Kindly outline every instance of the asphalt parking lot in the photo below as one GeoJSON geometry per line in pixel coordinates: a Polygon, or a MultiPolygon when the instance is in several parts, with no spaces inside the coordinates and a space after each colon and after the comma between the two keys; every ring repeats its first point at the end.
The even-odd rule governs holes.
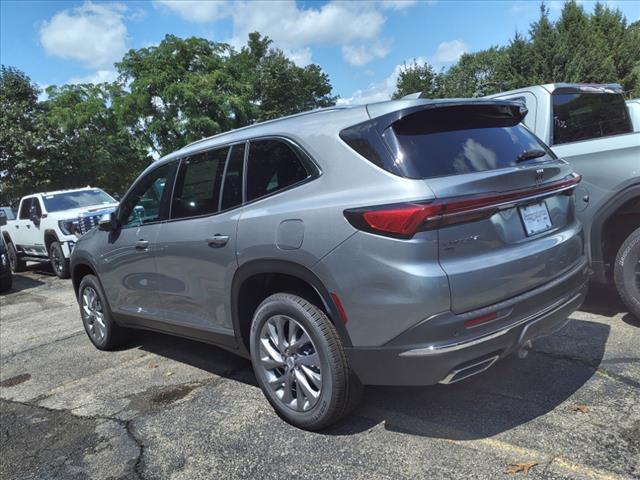
{"type": "Polygon", "coordinates": [[[322,433],[308,433],[291,427],[275,415],[257,386],[248,362],[215,347],[157,334],[140,335],[124,350],[109,353],[96,351],[84,334],[70,281],[59,280],[43,266],[30,266],[29,272],[14,277],[14,289],[0,297],[0,424],[1,436],[0,475],[1,479],[160,478],[182,479],[211,478],[360,478],[364,479],[437,478],[523,478],[526,472],[506,473],[529,466],[527,478],[640,478],[640,322],[627,313],[614,294],[594,286],[585,305],[561,332],[536,342],[527,359],[502,362],[485,373],[455,385],[418,388],[367,388],[361,405],[350,418],[322,433]]]}

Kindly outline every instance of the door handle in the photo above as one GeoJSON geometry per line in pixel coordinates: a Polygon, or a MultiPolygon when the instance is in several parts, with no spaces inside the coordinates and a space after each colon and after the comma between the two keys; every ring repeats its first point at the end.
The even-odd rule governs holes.
{"type": "Polygon", "coordinates": [[[209,246],[216,248],[219,248],[224,246],[228,243],[229,237],[230,236],[226,235],[217,234],[215,235],[207,238],[206,240],[209,246]]]}
{"type": "Polygon", "coordinates": [[[149,242],[145,240],[140,240],[136,242],[135,245],[136,250],[147,250],[149,246],[149,242]]]}

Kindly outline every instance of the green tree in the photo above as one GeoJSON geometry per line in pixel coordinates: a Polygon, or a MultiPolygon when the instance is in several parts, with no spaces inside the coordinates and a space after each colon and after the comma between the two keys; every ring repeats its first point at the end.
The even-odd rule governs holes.
{"type": "Polygon", "coordinates": [[[531,24],[529,32],[530,38],[530,48],[531,76],[529,80],[532,84],[542,84],[554,82],[554,74],[556,62],[556,46],[558,39],[557,31],[552,23],[549,19],[549,11],[545,4],[541,2],[540,7],[540,15],[539,19],[531,24]]]}
{"type": "Polygon", "coordinates": [[[24,193],[34,186],[41,184],[43,180],[41,167],[44,157],[43,150],[46,144],[46,138],[44,134],[43,117],[41,107],[38,102],[39,89],[24,73],[14,68],[1,65],[0,74],[0,204],[4,205],[13,203],[24,193]]]}
{"type": "Polygon", "coordinates": [[[112,105],[127,94],[118,84],[101,84],[67,85],[60,87],[51,87],[47,89],[48,99],[43,106],[46,113],[46,121],[49,143],[46,153],[47,162],[42,165],[49,189],[80,187],[88,184],[102,188],[111,194],[122,194],[139,173],[151,160],[142,144],[135,139],[117,117],[112,105]]]}
{"type": "Polygon", "coordinates": [[[117,65],[121,82],[129,84],[130,94],[120,97],[116,103],[116,111],[139,139],[152,150],[162,155],[175,150],[192,141],[263,120],[335,104],[336,98],[331,96],[331,86],[327,75],[316,65],[298,67],[279,50],[270,48],[271,40],[253,32],[249,36],[248,45],[238,52],[228,45],[199,38],[182,39],[168,34],[158,46],[129,51],[117,65]]]}
{"type": "Polygon", "coordinates": [[[245,82],[239,82],[225,67],[225,61],[232,52],[231,47],[199,38],[182,39],[168,34],[157,46],[128,51],[120,63],[116,64],[122,82],[129,84],[130,94],[119,97],[115,104],[117,113],[130,127],[136,137],[152,150],[160,154],[165,154],[177,149],[192,141],[247,124],[250,107],[247,100],[247,91],[251,86],[245,82]]]}
{"type": "Polygon", "coordinates": [[[461,56],[457,64],[451,67],[442,77],[442,89],[439,94],[444,97],[470,97],[486,95],[499,91],[510,83],[504,72],[505,57],[506,53],[504,48],[494,46],[488,49],[473,53],[466,53],[461,56]]]}
{"type": "Polygon", "coordinates": [[[428,63],[421,64],[415,61],[408,65],[405,64],[403,69],[400,71],[396,86],[396,90],[391,98],[396,99],[401,98],[412,93],[421,92],[423,97],[428,98],[435,98],[438,96],[439,80],[439,76],[428,63]]]}

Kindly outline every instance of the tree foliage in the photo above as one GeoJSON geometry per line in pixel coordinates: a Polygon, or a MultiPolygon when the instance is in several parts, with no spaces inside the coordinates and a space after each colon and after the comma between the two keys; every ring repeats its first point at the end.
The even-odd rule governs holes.
{"type": "MultiPolygon", "coordinates": [[[[560,17],[555,23],[550,20],[548,8],[542,2],[539,18],[530,25],[528,37],[517,32],[507,46],[502,47],[496,46],[478,52],[463,54],[455,65],[422,83],[418,82],[419,75],[414,65],[408,67],[401,73],[393,97],[397,98],[416,91],[424,91],[423,96],[435,98],[481,96],[508,89],[520,88],[529,85],[559,82],[620,83],[629,96],[640,97],[640,21],[627,26],[626,20],[619,10],[597,3],[592,13],[585,12],[584,8],[573,0],[564,3],[560,17]],[[426,86],[425,90],[415,90],[416,86],[426,86]]],[[[420,65],[419,71],[434,71],[429,65],[420,65]]]]}
{"type": "Polygon", "coordinates": [[[164,155],[198,139],[259,121],[335,104],[328,77],[317,64],[299,68],[279,50],[271,47],[271,40],[256,33],[251,33],[246,46],[237,51],[229,45],[200,38],[182,39],[169,34],[156,46],[129,51],[117,65],[119,80],[113,83],[54,86],[47,89],[47,100],[38,101],[39,90],[24,73],[2,65],[0,83],[0,204],[4,205],[34,191],[93,185],[115,194],[122,194],[137,175],[151,160],[151,154],[164,155]]]}

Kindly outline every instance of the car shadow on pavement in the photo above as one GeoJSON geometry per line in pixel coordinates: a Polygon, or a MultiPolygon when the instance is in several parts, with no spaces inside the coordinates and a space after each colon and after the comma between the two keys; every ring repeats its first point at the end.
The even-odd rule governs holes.
{"type": "Polygon", "coordinates": [[[573,319],[558,333],[534,342],[534,348],[524,360],[511,355],[483,373],[456,384],[424,387],[367,387],[361,404],[349,418],[324,432],[331,435],[348,435],[366,430],[382,423],[387,430],[422,436],[455,440],[468,440],[486,438],[514,428],[550,412],[568,399],[592,377],[602,360],[610,327],[604,324],[573,319]]]}
{"type": "Polygon", "coordinates": [[[11,289],[7,291],[2,293],[2,295],[9,295],[40,286],[45,284],[43,281],[29,277],[19,274],[14,274],[13,276],[12,285],[11,289]]]}
{"type": "Polygon", "coordinates": [[[592,282],[589,286],[589,291],[584,303],[580,308],[580,310],[590,313],[608,317],[612,317],[622,312],[627,312],[627,309],[620,298],[615,288],[611,285],[592,282]]]}
{"type": "Polygon", "coordinates": [[[161,333],[146,331],[132,331],[132,340],[123,348],[127,349],[135,348],[183,363],[219,376],[236,379],[252,385],[257,386],[251,370],[251,365],[249,361],[224,349],[204,343],[161,333]],[[242,370],[249,370],[250,375],[243,374],[242,370]]]}
{"type": "MultiPolygon", "coordinates": [[[[601,323],[572,319],[561,331],[536,341],[527,358],[522,359],[512,356],[498,363],[486,372],[456,384],[421,387],[366,387],[361,403],[353,413],[341,422],[319,433],[326,435],[349,435],[365,431],[382,423],[385,429],[414,435],[455,440],[469,440],[489,437],[516,427],[548,413],[567,400],[591,378],[602,361],[610,327],[601,323]]],[[[222,349],[202,343],[153,332],[145,332],[135,336],[126,348],[138,348],[204,370],[213,374],[257,387],[250,362],[222,349]]]]}

